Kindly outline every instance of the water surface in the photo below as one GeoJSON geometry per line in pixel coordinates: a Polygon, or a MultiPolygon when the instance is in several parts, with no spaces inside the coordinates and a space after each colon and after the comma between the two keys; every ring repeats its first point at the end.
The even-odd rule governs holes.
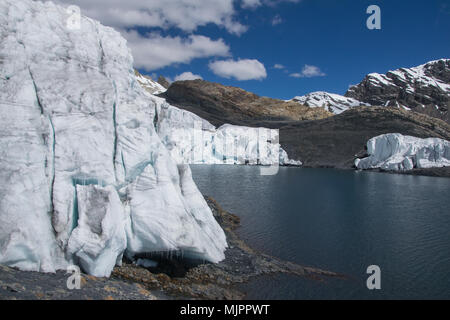
{"type": "Polygon", "coordinates": [[[440,178],[327,169],[281,168],[276,176],[261,176],[259,167],[215,165],[211,166],[194,165],[192,169],[194,179],[203,194],[212,196],[227,210],[241,216],[240,236],[255,248],[272,255],[304,265],[308,265],[346,274],[351,280],[330,279],[324,283],[285,275],[265,276],[254,280],[243,286],[250,299],[411,299],[450,298],[450,178],[440,178]],[[377,265],[382,269],[381,290],[371,291],[366,288],[367,268],[371,265],[377,265]]]}

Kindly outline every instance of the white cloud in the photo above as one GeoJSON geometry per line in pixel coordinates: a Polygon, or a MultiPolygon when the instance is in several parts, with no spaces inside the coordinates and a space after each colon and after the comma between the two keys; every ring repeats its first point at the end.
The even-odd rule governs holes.
{"type": "Polygon", "coordinates": [[[242,0],[241,7],[246,8],[255,8],[260,6],[261,4],[262,6],[261,0],[242,0]]]}
{"type": "Polygon", "coordinates": [[[229,32],[238,35],[246,31],[247,27],[235,20],[236,11],[234,5],[234,0],[129,0],[125,1],[121,0],[55,0],[61,3],[70,4],[75,4],[81,8],[82,14],[98,20],[107,25],[118,28],[149,27],[159,27],[164,29],[173,28],[178,28],[184,31],[191,32],[195,31],[200,26],[204,26],[211,23],[224,28],[229,32]]]}
{"type": "Polygon", "coordinates": [[[191,35],[186,38],[166,36],[165,38],[158,33],[150,33],[143,36],[135,31],[122,32],[128,42],[128,44],[132,51],[134,59],[134,66],[137,68],[142,68],[148,71],[154,70],[178,63],[187,63],[196,58],[204,58],[218,56],[229,56],[229,48],[222,39],[212,40],[211,38],[199,35],[191,35]]]}
{"type": "Polygon", "coordinates": [[[298,78],[304,78],[319,77],[327,75],[321,71],[320,68],[316,67],[317,66],[309,65],[305,64],[305,65],[302,70],[301,73],[294,73],[290,74],[291,77],[298,78]]]}
{"type": "Polygon", "coordinates": [[[278,13],[272,20],[272,25],[274,26],[282,23],[283,21],[280,15],[278,13]]]}
{"type": "Polygon", "coordinates": [[[215,61],[209,63],[209,67],[212,72],[217,75],[226,78],[234,78],[240,81],[245,80],[258,80],[263,79],[267,77],[267,73],[265,68],[262,63],[255,59],[244,59],[234,60],[230,59],[228,60],[215,61]]]}
{"type": "Polygon", "coordinates": [[[175,79],[175,81],[194,80],[198,79],[202,80],[203,78],[199,75],[194,74],[191,72],[185,72],[181,74],[176,76],[175,79]]]}
{"type": "Polygon", "coordinates": [[[272,67],[275,69],[285,69],[285,66],[281,64],[276,64],[272,67]]]}

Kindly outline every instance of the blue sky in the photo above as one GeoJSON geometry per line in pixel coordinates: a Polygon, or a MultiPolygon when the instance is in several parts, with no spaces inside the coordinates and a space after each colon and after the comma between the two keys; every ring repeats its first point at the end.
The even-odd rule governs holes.
{"type": "Polygon", "coordinates": [[[196,9],[186,0],[127,0],[115,14],[111,5],[104,7],[104,0],[90,1],[62,0],[80,5],[82,12],[118,29],[127,39],[135,57],[135,65],[141,72],[152,76],[163,75],[172,79],[186,72],[199,75],[206,80],[243,88],[261,95],[284,99],[318,90],[344,94],[349,85],[359,83],[368,72],[383,72],[401,67],[412,67],[432,60],[450,57],[450,0],[407,1],[393,0],[382,1],[348,0],[228,0],[214,1],[198,0],[196,9]],[[381,8],[381,30],[369,30],[366,26],[366,8],[373,3],[381,8]],[[309,77],[300,76],[303,70],[309,70],[309,77]],[[251,80],[235,78],[238,73],[251,80]]]}

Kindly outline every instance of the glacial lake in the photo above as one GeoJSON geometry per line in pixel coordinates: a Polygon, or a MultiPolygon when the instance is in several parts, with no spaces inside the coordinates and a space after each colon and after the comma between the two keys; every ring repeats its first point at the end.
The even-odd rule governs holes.
{"type": "Polygon", "coordinates": [[[239,235],[251,246],[265,253],[304,265],[342,273],[348,276],[346,280],[327,278],[325,282],[285,275],[275,275],[259,277],[239,287],[247,294],[247,299],[450,299],[450,178],[441,178],[327,169],[287,168],[283,166],[275,176],[260,176],[260,167],[216,165],[191,165],[193,176],[202,194],[213,196],[225,210],[237,214],[241,219],[241,226],[238,230],[239,235]],[[366,272],[369,265],[378,265],[381,270],[381,290],[367,290],[366,281],[369,276],[366,272]]]}

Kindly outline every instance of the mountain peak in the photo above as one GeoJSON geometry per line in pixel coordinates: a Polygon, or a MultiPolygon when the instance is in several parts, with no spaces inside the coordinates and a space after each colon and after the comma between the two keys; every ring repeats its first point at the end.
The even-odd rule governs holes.
{"type": "Polygon", "coordinates": [[[166,91],[166,88],[163,86],[158,82],[154,81],[151,77],[144,75],[142,75],[139,71],[135,70],[136,79],[139,84],[148,92],[151,94],[158,94],[162,93],[166,91]]]}
{"type": "Polygon", "coordinates": [[[157,81],[158,85],[159,84],[166,89],[168,89],[170,85],[169,81],[164,77],[165,76],[160,75],[157,81]]]}
{"type": "Polygon", "coordinates": [[[398,107],[405,109],[427,114],[444,120],[449,122],[448,110],[450,106],[450,59],[439,59],[411,68],[401,68],[391,71],[389,71],[385,74],[371,73],[366,76],[361,83],[350,87],[345,96],[367,103],[371,105],[398,107]]]}

